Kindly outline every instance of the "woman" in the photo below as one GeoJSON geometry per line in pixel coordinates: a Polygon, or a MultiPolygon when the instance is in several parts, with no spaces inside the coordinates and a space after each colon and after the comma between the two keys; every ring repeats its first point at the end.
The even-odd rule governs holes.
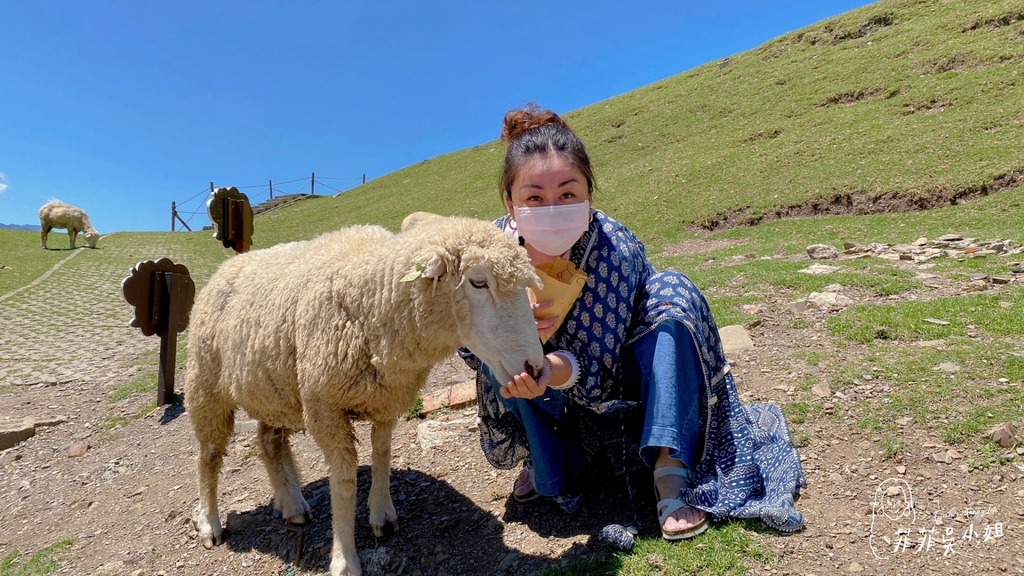
{"type": "Polygon", "coordinates": [[[467,362],[476,369],[482,445],[488,460],[499,469],[525,464],[513,487],[513,498],[523,502],[547,496],[569,513],[576,511],[587,477],[602,468],[629,478],[639,471],[652,471],[662,537],[672,540],[689,538],[705,531],[709,517],[759,517],[778,530],[795,531],[804,523],[793,501],[805,479],[781,411],[774,405],[741,406],[709,308],[700,292],[684,275],[670,270],[659,272],[647,261],[643,244],[624,226],[591,206],[595,177],[583,143],[556,113],[531,107],[506,113],[501,140],[509,144],[499,185],[508,214],[495,222],[524,246],[547,286],[563,277],[580,292],[558,301],[540,295],[533,307],[539,336],[545,343],[545,368],[537,379],[524,372],[509,382],[496,382],[490,370],[467,354],[467,362]],[[563,272],[558,278],[546,277],[551,269],[563,272]]]}

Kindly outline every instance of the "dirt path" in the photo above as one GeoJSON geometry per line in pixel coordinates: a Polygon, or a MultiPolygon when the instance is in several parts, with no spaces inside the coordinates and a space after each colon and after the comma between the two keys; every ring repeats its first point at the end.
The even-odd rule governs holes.
{"type": "MultiPolygon", "coordinates": [[[[75,539],[60,574],[150,575],[155,574],[321,574],[327,570],[330,541],[326,469],[311,438],[296,436],[295,450],[315,519],[304,532],[301,563],[293,569],[300,536],[273,518],[268,482],[251,446],[255,423],[242,419],[225,463],[219,499],[230,535],[225,545],[208,552],[198,545],[190,519],[196,502],[192,439],[187,417],[177,405],[142,415],[155,398],[140,393],[114,403],[106,395],[141,374],[155,372],[159,341],[126,326],[132,312],[120,297],[120,283],[134,262],[161,257],[184,258],[174,246],[154,244],[84,252],[35,285],[0,302],[0,416],[9,417],[64,418],[63,424],[39,429],[36,435],[0,455],[0,558],[15,550],[34,551],[65,537],[75,539]],[[87,446],[84,456],[69,456],[68,448],[87,446]]],[[[809,482],[798,504],[807,517],[807,530],[788,537],[770,532],[751,533],[778,556],[774,566],[753,568],[754,574],[1024,573],[1024,471],[1011,465],[988,472],[969,472],[962,457],[939,462],[934,455],[947,449],[933,433],[905,427],[908,455],[899,460],[882,460],[878,441],[857,430],[858,402],[885,394],[884,382],[868,383],[824,404],[829,416],[794,425],[809,482]],[[915,516],[893,519],[872,513],[878,487],[891,478],[912,491],[915,516]],[[934,544],[925,550],[898,549],[900,529],[911,529],[912,544],[929,536],[934,544]],[[968,542],[960,538],[970,526],[978,537],[968,542]],[[958,539],[952,549],[942,543],[950,533],[958,539]]],[[[516,472],[492,470],[481,455],[471,408],[440,414],[430,420],[401,421],[395,434],[392,490],[400,516],[401,532],[378,543],[369,531],[365,502],[369,482],[368,427],[360,424],[359,508],[357,512],[357,542],[368,574],[537,574],[543,568],[594,554],[591,537],[602,525],[626,520],[627,510],[615,493],[579,517],[564,517],[548,506],[520,505],[507,498],[516,472]]],[[[834,341],[817,322],[806,328],[791,328],[790,294],[765,295],[758,326],[750,330],[756,348],[731,359],[741,393],[747,401],[791,402],[797,383],[820,369],[797,358],[793,352],[820,349],[858,359],[866,353],[863,346],[834,341]]],[[[435,369],[428,388],[435,389],[470,377],[462,363],[453,359],[435,369]]],[[[643,530],[654,533],[653,507],[643,530]]]]}

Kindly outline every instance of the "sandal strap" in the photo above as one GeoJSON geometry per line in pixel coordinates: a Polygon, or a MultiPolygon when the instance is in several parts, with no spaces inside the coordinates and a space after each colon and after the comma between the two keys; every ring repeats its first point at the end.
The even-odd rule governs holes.
{"type": "Polygon", "coordinates": [[[653,469],[653,476],[655,480],[670,475],[683,477],[687,481],[683,483],[687,488],[691,485],[693,478],[693,474],[689,468],[672,466],[664,466],[653,469]]]}
{"type": "Polygon", "coordinates": [[[691,508],[680,499],[669,498],[658,501],[656,508],[658,512],[659,521],[659,525],[664,525],[666,519],[675,512],[683,508],[691,508]]]}

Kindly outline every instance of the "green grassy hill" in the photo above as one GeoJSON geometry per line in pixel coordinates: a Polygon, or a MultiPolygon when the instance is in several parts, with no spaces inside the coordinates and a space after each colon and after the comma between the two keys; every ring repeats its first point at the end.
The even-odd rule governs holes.
{"type": "MultiPolygon", "coordinates": [[[[763,46],[564,115],[587,143],[599,178],[596,204],[629,225],[653,248],[691,236],[694,230],[776,216],[855,211],[862,213],[940,205],[1024,183],[1024,77],[1024,3],[1017,1],[884,0],[770,41],[763,46]]],[[[373,222],[395,228],[406,213],[417,210],[491,218],[502,211],[496,184],[505,147],[496,141],[425,161],[377,179],[341,196],[298,205],[257,219],[257,247],[314,234],[346,224],[373,222]]],[[[494,118],[494,133],[500,132],[500,118],[494,118]]]]}

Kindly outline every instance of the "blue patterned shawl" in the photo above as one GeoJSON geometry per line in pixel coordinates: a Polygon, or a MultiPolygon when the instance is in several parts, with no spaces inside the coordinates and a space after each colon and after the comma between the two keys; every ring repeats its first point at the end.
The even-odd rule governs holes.
{"type": "MultiPolygon", "coordinates": [[[[630,344],[667,319],[682,322],[692,333],[701,357],[704,376],[701,398],[701,430],[705,431],[704,451],[695,471],[696,484],[682,495],[687,504],[707,511],[717,520],[729,517],[758,518],[777,530],[794,531],[803,527],[803,515],[795,509],[794,500],[805,480],[797,451],[791,442],[788,427],[780,407],[772,404],[741,405],[708,303],[698,289],[684,274],[671,270],[658,272],[647,260],[643,244],[624,226],[600,211],[593,210],[589,229],[571,250],[570,260],[589,277],[581,295],[545,350],[570,350],[580,362],[582,373],[578,385],[568,390],[575,432],[589,466],[628,476],[647,468],[639,457],[639,433],[643,414],[637,382],[623,382],[620,358],[630,344]]],[[[497,468],[510,469],[530,456],[525,434],[519,421],[501,405],[472,355],[463,354],[471,368],[477,369],[478,404],[482,447],[488,460],[497,468]]],[[[506,228],[507,216],[495,221],[499,227],[506,228]]]]}

